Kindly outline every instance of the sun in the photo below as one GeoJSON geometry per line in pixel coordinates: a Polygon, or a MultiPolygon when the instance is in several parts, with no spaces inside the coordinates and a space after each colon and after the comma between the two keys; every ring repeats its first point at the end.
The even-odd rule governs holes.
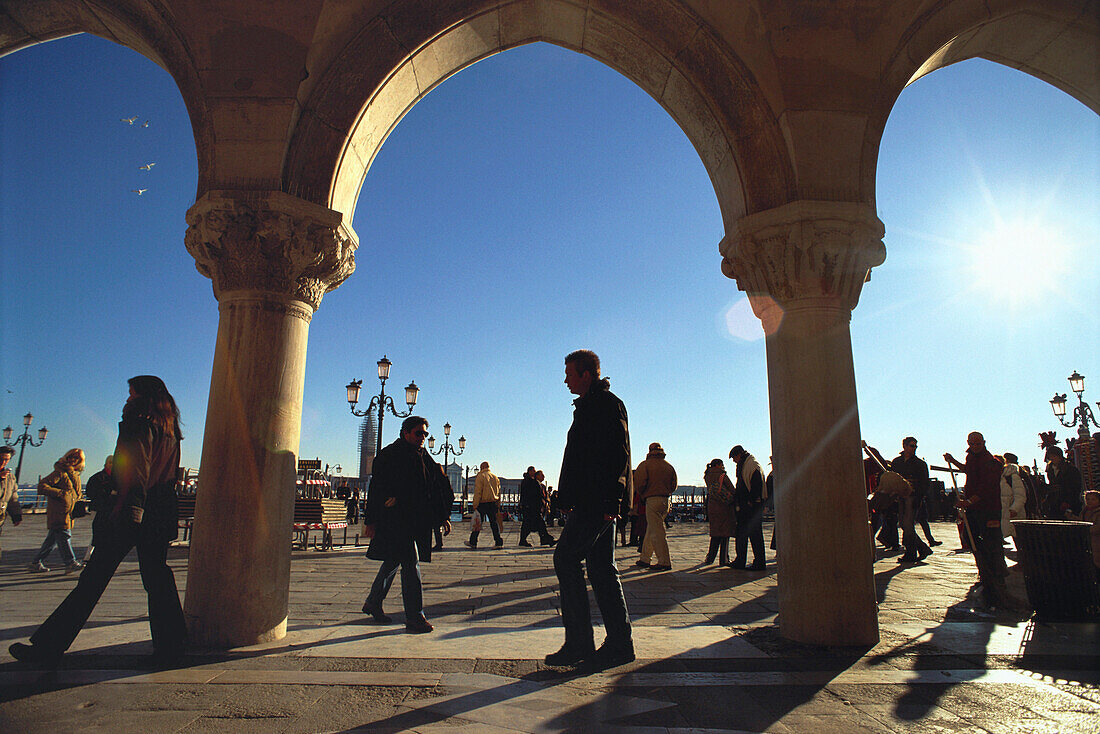
{"type": "Polygon", "coordinates": [[[1072,272],[1073,246],[1058,228],[1039,221],[1018,219],[998,222],[992,229],[979,236],[967,249],[972,286],[994,302],[1013,307],[1032,305],[1059,291],[1059,284],[1072,272]]]}

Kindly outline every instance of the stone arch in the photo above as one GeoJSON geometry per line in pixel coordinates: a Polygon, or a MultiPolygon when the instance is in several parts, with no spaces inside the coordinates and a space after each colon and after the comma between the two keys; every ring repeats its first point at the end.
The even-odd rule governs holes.
{"type": "Polygon", "coordinates": [[[447,3],[445,10],[430,0],[412,0],[396,4],[359,30],[308,94],[292,137],[283,178],[288,191],[350,216],[368,168],[388,134],[415,103],[450,75],[492,54],[539,40],[589,55],[632,79],[665,108],[692,142],[710,175],[727,227],[747,213],[775,207],[793,198],[794,174],[779,127],[749,71],[703,21],[676,0],[651,3],[583,2],[576,0],[514,0],[505,3],[469,0],[447,3]],[[432,18],[430,28],[421,19],[432,18]]]}
{"type": "Polygon", "coordinates": [[[976,0],[959,0],[940,4],[913,20],[899,37],[899,43],[887,63],[879,95],[865,142],[861,176],[866,190],[873,191],[879,143],[892,107],[904,88],[918,79],[936,70],[963,60],[981,58],[1017,69],[1050,83],[1100,114],[1100,77],[1096,73],[1100,60],[1100,3],[1095,0],[1015,0],[994,5],[976,0]]]}

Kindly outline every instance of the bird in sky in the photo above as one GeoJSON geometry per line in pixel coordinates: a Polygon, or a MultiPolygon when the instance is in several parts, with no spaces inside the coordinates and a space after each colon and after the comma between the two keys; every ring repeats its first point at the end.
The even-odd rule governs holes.
{"type": "Polygon", "coordinates": [[[149,189],[134,189],[136,190],[131,190],[132,192],[138,194],[136,195],[141,196],[149,189]]]}
{"type": "Polygon", "coordinates": [[[149,163],[147,164],[139,167],[139,170],[149,171],[153,167],[157,164],[153,163],[149,163]]]}
{"type": "Polygon", "coordinates": [[[131,125],[135,124],[133,123],[138,119],[135,115],[135,117],[126,118],[122,118],[119,120],[125,122],[130,125],[131,125]]]}
{"type": "Polygon", "coordinates": [[[149,123],[148,119],[147,121],[144,121],[141,126],[143,128],[148,128],[150,123],[149,123]]]}

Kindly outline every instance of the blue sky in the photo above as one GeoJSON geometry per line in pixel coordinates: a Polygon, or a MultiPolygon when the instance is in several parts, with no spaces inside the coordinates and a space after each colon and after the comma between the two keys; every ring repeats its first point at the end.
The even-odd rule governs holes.
{"type": "MultiPolygon", "coordinates": [[[[740,442],[765,461],[770,447],[763,333],[733,281],[721,276],[717,246],[723,234],[716,197],[696,152],[667,113],[629,80],[586,56],[538,43],[492,57],[450,78],[412,109],[387,140],[365,181],[352,224],[360,237],[356,275],[326,297],[311,324],[300,455],[357,471],[357,419],[348,414],[343,385],[362,377],[366,402],[377,385],[375,362],[385,353],[393,361],[389,390],[401,403],[402,387],[414,378],[422,392],[417,408],[440,436],[445,420],[469,440],[461,464],[489,460],[499,475],[515,477],[533,463],[555,482],[572,407],[562,380],[562,356],[576,347],[594,348],[629,412],[636,461],[650,441],[661,441],[683,484],[700,484],[704,464],[740,442]]],[[[878,209],[886,228],[887,262],[873,273],[851,323],[864,438],[890,455],[908,433],[920,438],[920,454],[936,462],[944,451],[962,454],[968,430],[984,430],[993,451],[1015,451],[1027,463],[1040,457],[1037,432],[1058,428],[1047,401],[1075,368],[1088,377],[1085,397],[1100,398],[1097,332],[1100,216],[1100,124],[1094,112],[1046,83],[995,64],[975,60],[934,72],[903,92],[886,127],[878,164],[878,209]]],[[[81,446],[95,467],[112,448],[128,376],[151,372],[163,376],[184,413],[184,465],[198,468],[218,315],[211,288],[183,247],[184,213],[195,197],[195,146],[181,97],[167,73],[140,55],[101,39],[81,35],[37,46],[0,59],[0,278],[5,316],[0,324],[0,424],[19,428],[27,411],[51,430],[45,447],[27,450],[22,481],[44,474],[67,448],[81,446]]],[[[396,438],[397,419],[385,422],[385,441],[396,438]]]]}

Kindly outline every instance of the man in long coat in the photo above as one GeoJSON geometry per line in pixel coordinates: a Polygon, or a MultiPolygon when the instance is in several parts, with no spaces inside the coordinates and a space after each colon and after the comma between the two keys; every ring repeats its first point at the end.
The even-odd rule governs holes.
{"type": "Polygon", "coordinates": [[[424,615],[421,575],[419,561],[431,562],[432,530],[438,527],[447,535],[451,529],[449,517],[454,498],[453,492],[440,467],[423,448],[429,422],[418,416],[411,416],[402,423],[400,438],[380,451],[374,461],[367,505],[367,523],[375,525],[375,532],[368,549],[367,557],[382,562],[362,609],[381,624],[392,621],[383,611],[382,604],[400,568],[406,631],[417,633],[431,632],[433,628],[424,615]]]}

